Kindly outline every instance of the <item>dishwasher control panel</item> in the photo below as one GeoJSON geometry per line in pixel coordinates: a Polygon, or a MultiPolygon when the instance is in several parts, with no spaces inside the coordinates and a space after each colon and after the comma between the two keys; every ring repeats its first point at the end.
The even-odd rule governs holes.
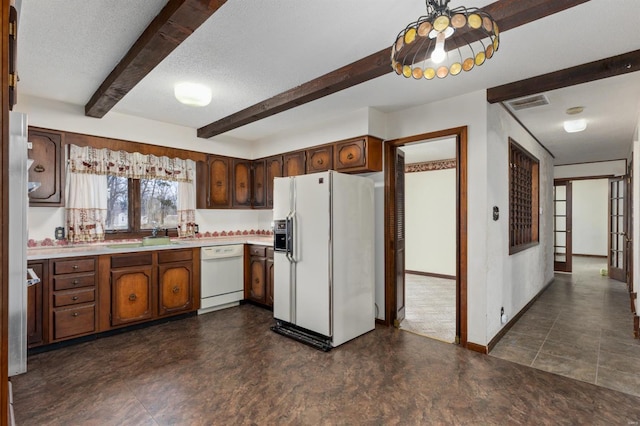
{"type": "Polygon", "coordinates": [[[240,244],[235,245],[222,245],[218,246],[202,247],[201,252],[201,259],[223,258],[228,257],[233,257],[242,256],[244,252],[244,245],[240,244]]]}

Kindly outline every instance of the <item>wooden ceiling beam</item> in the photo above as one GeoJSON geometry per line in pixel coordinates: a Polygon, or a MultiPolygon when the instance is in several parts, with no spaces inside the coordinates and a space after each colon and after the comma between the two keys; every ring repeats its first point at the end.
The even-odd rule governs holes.
{"type": "Polygon", "coordinates": [[[109,111],[134,87],[177,47],[224,4],[227,0],[170,0],[149,25],[134,44],[99,87],[85,106],[85,115],[98,118],[102,117],[109,111]]]}
{"type": "MultiPolygon", "coordinates": [[[[209,138],[254,122],[359,84],[392,72],[390,55],[392,50],[388,47],[371,55],[289,90],[202,127],[196,131],[199,138],[209,138]]],[[[589,1],[590,0],[500,0],[481,8],[492,16],[498,24],[501,32],[517,27],[589,1]]],[[[455,39],[455,34],[450,38],[455,39]]]]}
{"type": "Polygon", "coordinates": [[[534,77],[494,87],[487,90],[487,102],[492,103],[502,102],[527,96],[606,78],[612,77],[640,70],[640,49],[631,52],[595,61],[534,77]]]}

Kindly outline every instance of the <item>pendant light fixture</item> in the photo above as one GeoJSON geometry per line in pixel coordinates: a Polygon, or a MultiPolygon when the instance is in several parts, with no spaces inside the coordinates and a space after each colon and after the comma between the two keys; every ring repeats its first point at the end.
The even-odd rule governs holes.
{"type": "Polygon", "coordinates": [[[396,73],[407,78],[422,79],[444,78],[449,75],[458,75],[462,71],[469,71],[492,57],[499,47],[499,30],[496,22],[489,14],[477,8],[467,8],[463,6],[452,9],[447,8],[450,0],[426,0],[427,15],[420,17],[400,31],[391,49],[391,58],[392,66],[396,73]]]}

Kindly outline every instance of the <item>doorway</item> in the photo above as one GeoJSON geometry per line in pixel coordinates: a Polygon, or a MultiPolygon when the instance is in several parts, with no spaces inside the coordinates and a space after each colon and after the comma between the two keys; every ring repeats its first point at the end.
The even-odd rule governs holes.
{"type": "Polygon", "coordinates": [[[456,336],[456,172],[457,165],[455,137],[433,140],[418,141],[399,148],[404,154],[405,211],[405,318],[400,324],[400,329],[449,343],[454,343],[456,336]]]}
{"type": "Polygon", "coordinates": [[[455,150],[457,166],[455,170],[456,178],[455,236],[456,240],[455,249],[455,342],[465,347],[467,343],[467,142],[467,126],[386,141],[384,146],[385,154],[385,263],[385,323],[399,327],[406,315],[406,297],[405,274],[406,255],[405,250],[405,194],[404,153],[401,148],[417,142],[442,140],[447,138],[455,140],[455,150]]]}

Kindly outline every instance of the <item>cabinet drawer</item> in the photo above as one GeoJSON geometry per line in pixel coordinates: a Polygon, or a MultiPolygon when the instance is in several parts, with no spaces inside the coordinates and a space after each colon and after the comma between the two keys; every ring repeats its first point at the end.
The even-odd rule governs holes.
{"type": "Polygon", "coordinates": [[[183,261],[189,261],[193,259],[193,253],[191,249],[186,250],[166,250],[158,252],[158,263],[163,263],[183,261]]]}
{"type": "Polygon", "coordinates": [[[57,309],[53,311],[54,331],[54,339],[59,339],[87,333],[95,332],[95,304],[75,307],[64,309],[57,309]]]}
{"type": "Polygon", "coordinates": [[[54,265],[53,270],[55,275],[61,274],[65,274],[95,271],[95,259],[91,258],[89,259],[74,259],[66,260],[54,261],[54,265]]]}
{"type": "Polygon", "coordinates": [[[136,266],[152,265],[152,252],[146,252],[144,253],[132,253],[124,255],[115,255],[111,256],[111,268],[116,268],[136,266]]]}
{"type": "Polygon", "coordinates": [[[88,288],[82,290],[76,291],[72,291],[58,292],[54,293],[53,298],[54,307],[58,307],[63,306],[91,302],[95,301],[95,288],[88,288]]]}
{"type": "Polygon", "coordinates": [[[59,276],[53,278],[54,286],[53,286],[55,291],[61,290],[78,288],[91,286],[95,286],[95,276],[94,272],[89,274],[80,274],[69,276],[59,276]]]}
{"type": "Polygon", "coordinates": [[[266,250],[266,246],[251,245],[249,249],[250,253],[250,256],[257,256],[264,257],[265,255],[266,250]]]}

